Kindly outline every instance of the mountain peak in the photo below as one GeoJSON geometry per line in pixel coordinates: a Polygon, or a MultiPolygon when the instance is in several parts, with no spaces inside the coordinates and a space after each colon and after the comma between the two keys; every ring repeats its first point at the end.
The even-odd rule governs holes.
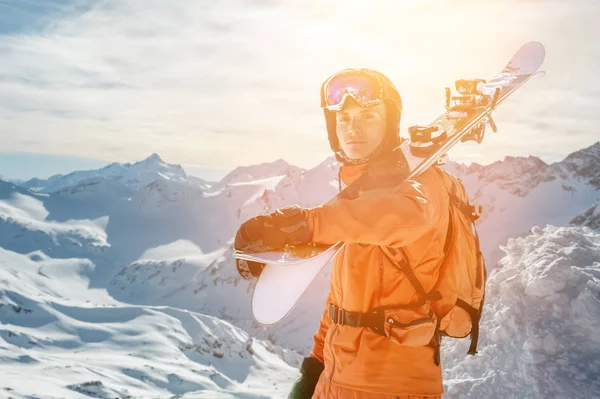
{"type": "Polygon", "coordinates": [[[513,156],[507,155],[501,163],[508,164],[517,164],[529,167],[547,167],[548,165],[542,160],[536,156],[530,155],[526,157],[520,156],[513,156]]]}
{"type": "Polygon", "coordinates": [[[275,165],[290,166],[291,166],[290,164],[283,159],[281,158],[278,159],[271,164],[275,165]]]}
{"type": "Polygon", "coordinates": [[[139,162],[156,164],[159,163],[165,163],[160,156],[156,153],[152,153],[151,155],[139,162]]]}
{"type": "Polygon", "coordinates": [[[134,188],[141,188],[159,179],[181,182],[186,182],[188,178],[183,168],[179,165],[165,163],[157,153],[153,153],[145,159],[132,163],[113,163],[97,170],[77,171],[71,173],[65,176],[57,175],[47,180],[33,179],[23,184],[24,187],[31,188],[36,188],[36,191],[48,193],[58,191],[68,187],[75,186],[82,182],[92,179],[96,183],[105,179],[109,181],[116,181],[127,186],[134,188]]]}

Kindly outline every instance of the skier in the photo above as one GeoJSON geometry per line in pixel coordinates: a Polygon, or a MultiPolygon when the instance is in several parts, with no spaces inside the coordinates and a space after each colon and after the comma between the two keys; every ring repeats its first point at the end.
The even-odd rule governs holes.
{"type": "MultiPolygon", "coordinates": [[[[346,69],[331,76],[322,85],[321,96],[330,146],[341,165],[339,173],[340,184],[350,185],[366,172],[378,178],[361,189],[356,199],[339,198],[314,208],[286,207],[268,215],[255,217],[242,224],[235,237],[235,249],[259,252],[301,243],[333,244],[340,241],[347,244],[335,258],[331,273],[330,290],[311,353],[302,363],[301,377],[293,386],[289,398],[313,398],[440,399],[443,392],[442,375],[439,354],[440,337],[436,317],[429,304],[427,294],[417,292],[413,283],[415,277],[429,294],[437,279],[440,265],[444,257],[444,245],[448,228],[449,196],[439,174],[430,168],[413,180],[390,179],[406,169],[405,157],[397,148],[401,142],[399,127],[403,104],[398,92],[387,76],[370,69],[346,69]],[[401,252],[413,271],[410,276],[400,270],[385,248],[401,252]]],[[[237,260],[238,273],[247,279],[259,277],[262,264],[237,260]]]]}

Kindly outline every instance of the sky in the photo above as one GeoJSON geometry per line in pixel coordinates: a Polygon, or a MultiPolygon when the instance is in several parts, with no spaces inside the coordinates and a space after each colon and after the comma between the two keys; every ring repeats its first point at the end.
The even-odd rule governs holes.
{"type": "Polygon", "coordinates": [[[318,96],[322,81],[336,71],[349,67],[368,67],[380,70],[394,81],[403,96],[404,109],[401,130],[405,135],[409,125],[428,123],[443,111],[444,88],[460,78],[492,78],[522,44],[535,39],[546,45],[545,78],[529,82],[495,112],[499,133],[489,133],[483,144],[462,144],[450,153],[452,160],[487,164],[509,156],[538,156],[548,163],[560,160],[570,153],[598,141],[600,93],[597,72],[600,68],[599,20],[600,2],[595,0],[567,1],[467,0],[342,1],[258,0],[251,1],[141,0],[0,0],[0,176],[16,179],[40,177],[100,166],[110,162],[134,162],[157,152],[167,162],[180,164],[193,175],[216,180],[235,167],[281,160],[310,169],[331,155],[318,96]]]}

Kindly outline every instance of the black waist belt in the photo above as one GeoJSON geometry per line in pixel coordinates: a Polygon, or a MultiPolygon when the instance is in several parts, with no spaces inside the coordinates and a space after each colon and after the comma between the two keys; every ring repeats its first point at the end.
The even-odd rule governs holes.
{"type": "MultiPolygon", "coordinates": [[[[337,307],[332,304],[328,304],[328,314],[334,324],[351,326],[352,327],[366,327],[381,335],[386,336],[384,326],[385,320],[383,310],[374,311],[369,313],[351,312],[345,310],[337,307]]],[[[434,337],[429,345],[434,347],[434,361],[436,365],[440,365],[440,347],[441,337],[438,323],[434,337]]],[[[387,320],[393,325],[399,325],[404,327],[429,321],[431,321],[431,317],[425,317],[406,324],[401,324],[392,319],[387,320]]],[[[404,308],[409,308],[421,305],[422,303],[404,306],[404,308]]]]}
{"type": "Polygon", "coordinates": [[[384,335],[384,316],[383,312],[377,311],[369,313],[352,312],[339,308],[332,304],[328,304],[328,314],[334,324],[345,325],[353,327],[363,327],[370,328],[379,334],[384,335]]]}

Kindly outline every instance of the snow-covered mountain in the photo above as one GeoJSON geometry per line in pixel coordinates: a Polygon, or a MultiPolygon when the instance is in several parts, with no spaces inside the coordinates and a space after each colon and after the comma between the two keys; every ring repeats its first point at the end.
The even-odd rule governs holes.
{"type": "MultiPolygon", "coordinates": [[[[250,310],[251,284],[236,275],[232,254],[232,239],[239,224],[250,217],[294,203],[310,208],[326,201],[338,192],[338,164],[332,156],[308,171],[280,161],[236,169],[219,182],[200,182],[186,175],[181,166],[165,164],[157,155],[133,164],[113,164],[96,171],[76,172],[42,181],[31,180],[22,186],[0,180],[0,247],[4,258],[12,260],[0,266],[0,271],[28,270],[43,262],[59,265],[67,282],[70,277],[86,281],[72,284],[85,299],[69,298],[68,292],[54,287],[56,277],[46,278],[47,271],[26,279],[39,279],[27,286],[0,286],[0,299],[9,298],[0,309],[0,321],[15,331],[22,331],[1,309],[18,308],[43,308],[42,298],[53,303],[71,299],[81,316],[88,312],[88,299],[101,294],[101,306],[137,310],[154,315],[169,308],[169,319],[152,319],[152,331],[169,339],[185,334],[168,329],[157,332],[155,324],[177,325],[183,313],[205,325],[212,316],[217,329],[234,330],[240,336],[249,334],[273,353],[264,368],[286,376],[276,382],[277,390],[268,391],[258,380],[232,377],[225,366],[219,369],[228,380],[219,386],[205,385],[212,395],[194,397],[285,397],[282,387],[289,387],[298,374],[286,364],[296,365],[300,355],[285,352],[274,344],[306,354],[311,346],[328,289],[328,268],[320,275],[287,319],[270,329],[253,322],[250,310]]],[[[553,258],[538,251],[539,258],[531,266],[525,261],[536,257],[515,258],[516,245],[552,241],[557,234],[579,238],[569,245],[566,239],[545,247],[555,255],[564,246],[569,253],[588,251],[584,240],[597,240],[589,228],[598,229],[598,203],[600,199],[600,142],[550,166],[536,157],[512,158],[486,166],[449,163],[446,167],[463,179],[472,200],[483,205],[485,212],[478,226],[488,267],[492,275],[513,268],[539,284],[561,276],[560,267],[551,266],[553,258]],[[566,226],[572,223],[583,227],[532,229],[536,226],[566,226]]],[[[490,299],[480,353],[494,353],[496,377],[478,374],[472,365],[484,360],[465,360],[462,349],[454,354],[453,345],[446,350],[448,397],[482,397],[484,392],[497,393],[510,375],[501,373],[514,357],[521,357],[522,345],[497,346],[507,352],[504,362],[488,347],[499,343],[488,338],[499,328],[498,309],[517,306],[507,298],[490,299]],[[485,381],[483,389],[477,381],[485,381]]],[[[144,388],[150,397],[198,391],[199,378],[184,384],[180,391],[161,379],[168,374],[164,368],[156,374],[133,380],[106,369],[107,378],[59,379],[50,384],[57,390],[54,397],[66,397],[64,387],[72,385],[98,392],[99,397],[121,394],[142,397],[144,388]]],[[[104,342],[117,353],[119,343],[126,343],[130,319],[123,326],[103,312],[89,310],[104,315],[93,325],[112,334],[97,333],[95,341],[85,343],[84,353],[104,342]]],[[[81,340],[67,312],[39,325],[60,332],[65,340],[81,340]]],[[[597,260],[586,257],[574,259],[574,266],[585,269],[591,285],[598,284],[597,260]]],[[[61,364],[53,354],[37,362],[19,363],[23,370],[61,364]]],[[[516,394],[512,397],[540,397],[519,377],[514,384],[514,392],[532,392],[530,396],[516,394]]],[[[156,348],[146,359],[148,365],[165,363],[166,354],[156,348]]],[[[63,350],[64,346],[35,346],[36,354],[63,350]]],[[[489,278],[491,286],[502,286],[515,275],[489,278]]],[[[552,328],[557,313],[541,313],[541,321],[552,328]]],[[[10,393],[17,398],[33,392],[20,386],[10,393]]],[[[246,369],[259,370],[258,361],[247,357],[246,369]]],[[[26,333],[36,335],[37,322],[31,322],[26,333]]],[[[189,333],[188,345],[195,345],[200,336],[189,333]]],[[[0,343],[0,350],[15,351],[15,345],[0,343]]],[[[203,330],[201,336],[220,336],[221,332],[203,330]]],[[[528,339],[529,329],[511,331],[528,339]]],[[[519,303],[520,309],[535,308],[531,302],[519,303]]],[[[531,373],[541,381],[554,375],[531,373]]],[[[572,359],[568,353],[560,361],[567,366],[572,359]]],[[[32,357],[28,347],[17,349],[32,357]]],[[[190,377],[174,372],[184,382],[190,377]]],[[[589,336],[580,337],[585,345],[589,336]]],[[[523,314],[514,320],[526,320],[523,314]]],[[[101,374],[99,363],[94,369],[101,374]]],[[[551,392],[562,392],[560,386],[551,392]]],[[[521,295],[524,302],[531,298],[521,295]]]]}
{"type": "MultiPolygon", "coordinates": [[[[452,171],[463,176],[470,176],[484,186],[494,182],[505,191],[513,195],[525,197],[539,185],[556,180],[572,180],[589,185],[600,190],[600,141],[589,147],[573,153],[568,156],[562,161],[549,165],[540,159],[534,156],[526,158],[508,156],[503,160],[484,166],[474,163],[469,166],[455,164],[452,171]]],[[[569,190],[568,185],[564,189],[569,190]]]]}
{"type": "Polygon", "coordinates": [[[479,231],[482,238],[482,247],[488,264],[495,264],[503,254],[499,249],[499,245],[505,244],[508,238],[527,234],[533,226],[550,224],[558,226],[568,225],[577,216],[588,210],[600,196],[600,141],[592,146],[569,155],[565,160],[549,165],[536,157],[521,158],[507,157],[503,161],[484,166],[476,164],[468,166],[451,163],[446,167],[463,180],[470,195],[471,201],[483,205],[484,213],[479,223],[479,231]]]}
{"type": "Polygon", "coordinates": [[[187,183],[188,185],[207,188],[210,187],[211,183],[195,177],[189,177],[180,165],[167,164],[162,160],[158,154],[154,153],[147,158],[138,162],[122,164],[118,163],[113,163],[103,168],[97,170],[77,171],[64,175],[56,175],[46,179],[39,179],[35,178],[21,184],[21,186],[32,189],[34,191],[48,193],[55,192],[65,188],[76,186],[83,182],[91,180],[107,179],[119,182],[129,187],[137,189],[142,188],[151,183],[158,181],[173,181],[181,183],[187,183]]]}

